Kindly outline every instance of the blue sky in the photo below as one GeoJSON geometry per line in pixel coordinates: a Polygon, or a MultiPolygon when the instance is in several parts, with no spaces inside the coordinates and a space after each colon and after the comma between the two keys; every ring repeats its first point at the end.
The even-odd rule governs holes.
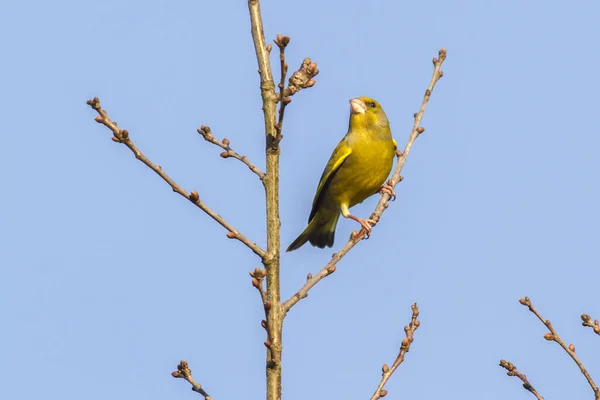
{"type": "MultiPolygon", "coordinates": [[[[600,338],[580,325],[579,315],[585,312],[600,319],[598,256],[600,191],[598,185],[597,71],[598,1],[517,1],[262,1],[266,37],[270,40],[279,32],[292,37],[287,53],[291,71],[308,55],[320,65],[316,86],[295,96],[286,113],[281,162],[282,245],[287,246],[304,227],[317,181],[334,146],[345,133],[351,97],[374,96],[387,112],[395,138],[403,147],[431,73],[431,59],[442,46],[449,50],[443,76],[422,121],[427,131],[419,137],[405,167],[398,194],[369,240],[361,243],[287,317],[284,329],[284,398],[368,398],[379,382],[381,365],[394,360],[414,301],[419,302],[422,323],[407,359],[388,383],[389,398],[430,399],[442,393],[449,399],[528,399],[533,397],[497,365],[501,357],[514,362],[546,398],[591,398],[592,392],[575,365],[559,347],[542,339],[545,329],[517,300],[526,294],[578,354],[592,375],[600,382],[600,365],[596,361],[600,338]]],[[[180,359],[189,360],[195,376],[216,400],[264,396],[264,354],[261,305],[247,273],[259,265],[258,259],[205,215],[178,196],[96,123],[84,100],[96,96],[147,156],[259,244],[265,245],[263,192],[259,181],[239,162],[219,158],[219,151],[194,132],[203,123],[262,168],[264,143],[257,70],[245,1],[106,1],[102,2],[62,1],[4,1],[0,14],[1,72],[0,165],[5,193],[0,198],[0,290],[2,399],[198,398],[185,382],[169,377],[180,359]]],[[[282,291],[286,299],[302,284],[308,272],[318,272],[357,224],[342,220],[333,251],[307,247],[282,256],[282,291]]],[[[366,217],[378,202],[376,196],[353,210],[366,217]]]]}

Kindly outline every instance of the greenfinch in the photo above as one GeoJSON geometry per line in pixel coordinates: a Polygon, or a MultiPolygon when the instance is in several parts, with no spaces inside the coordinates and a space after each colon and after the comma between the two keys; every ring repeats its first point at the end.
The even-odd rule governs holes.
{"type": "Polygon", "coordinates": [[[369,97],[361,97],[350,100],[351,111],[348,132],[334,150],[322,174],[313,202],[306,229],[287,248],[288,252],[298,249],[308,241],[314,246],[321,248],[333,246],[336,226],[340,215],[357,221],[368,235],[376,221],[369,219],[362,219],[350,214],[350,208],[378,192],[385,192],[391,195],[395,195],[392,187],[384,184],[391,170],[397,146],[392,136],[388,120],[384,111],[378,102],[369,97]]]}

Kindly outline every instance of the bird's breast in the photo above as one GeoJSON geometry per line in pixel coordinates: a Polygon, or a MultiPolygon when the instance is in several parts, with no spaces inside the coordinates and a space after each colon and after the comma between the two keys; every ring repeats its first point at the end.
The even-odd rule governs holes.
{"type": "Polygon", "coordinates": [[[376,193],[383,184],[391,171],[395,150],[391,140],[375,140],[364,143],[352,143],[352,152],[344,162],[332,180],[329,186],[331,199],[338,204],[346,204],[350,207],[362,202],[368,197],[376,193]]]}

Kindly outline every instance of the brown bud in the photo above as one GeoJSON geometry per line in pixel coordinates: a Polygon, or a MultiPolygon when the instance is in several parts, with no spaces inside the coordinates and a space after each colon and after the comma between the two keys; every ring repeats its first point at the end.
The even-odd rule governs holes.
{"type": "Polygon", "coordinates": [[[573,352],[575,352],[575,346],[572,344],[569,345],[569,350],[573,352]]]}
{"type": "Polygon", "coordinates": [[[271,302],[267,301],[264,305],[265,310],[269,311],[270,310],[272,305],[271,306],[271,302]]]}
{"type": "Polygon", "coordinates": [[[425,93],[425,94],[428,98],[431,94],[431,90],[429,89],[427,89],[425,93]]]}
{"type": "Polygon", "coordinates": [[[309,80],[306,85],[307,88],[309,88],[315,85],[316,83],[317,82],[313,80],[309,80]]]}
{"type": "Polygon", "coordinates": [[[443,77],[444,76],[444,72],[440,70],[438,73],[439,78],[443,77]]]}
{"type": "Polygon", "coordinates": [[[420,321],[418,320],[416,320],[414,324],[414,325],[417,329],[420,325],[420,321]]]}
{"type": "Polygon", "coordinates": [[[95,121],[98,123],[104,123],[104,118],[101,116],[97,116],[96,118],[95,116],[95,121]]]}
{"type": "Polygon", "coordinates": [[[220,153],[220,156],[223,158],[229,158],[230,156],[229,152],[227,151],[223,151],[225,152],[220,153]]]}
{"type": "Polygon", "coordinates": [[[283,103],[286,105],[292,102],[292,99],[290,97],[286,97],[283,99],[283,103]]]}
{"type": "Polygon", "coordinates": [[[252,285],[257,288],[261,287],[260,286],[260,285],[259,281],[255,278],[253,278],[252,281],[252,285]]]}
{"type": "Polygon", "coordinates": [[[591,320],[591,317],[590,316],[586,314],[582,314],[581,317],[582,321],[586,322],[591,320]]]}
{"type": "Polygon", "coordinates": [[[551,341],[555,340],[555,336],[551,333],[546,333],[544,336],[545,339],[549,341],[551,341]]]}
{"type": "Polygon", "coordinates": [[[261,321],[261,326],[265,329],[267,329],[267,322],[264,320],[261,321]]]}
{"type": "Polygon", "coordinates": [[[267,348],[271,348],[271,342],[268,340],[264,342],[264,344],[267,348]]]}
{"type": "Polygon", "coordinates": [[[122,130],[121,133],[123,139],[127,139],[129,136],[129,134],[127,130],[122,130]]]}
{"type": "Polygon", "coordinates": [[[385,373],[387,373],[389,370],[389,366],[387,364],[383,364],[382,368],[382,372],[385,373]]]}
{"type": "Polygon", "coordinates": [[[266,50],[269,52],[273,51],[272,50],[272,44],[268,44],[266,50]]]}
{"type": "Polygon", "coordinates": [[[177,378],[181,378],[183,377],[180,371],[174,371],[171,373],[172,377],[177,378]]]}
{"type": "Polygon", "coordinates": [[[227,235],[228,238],[233,239],[237,237],[237,235],[233,232],[228,232],[227,235]]]}
{"type": "Polygon", "coordinates": [[[525,306],[528,306],[528,308],[531,304],[530,299],[528,297],[524,297],[524,298],[519,299],[519,303],[525,306]]]}
{"type": "Polygon", "coordinates": [[[385,397],[388,393],[388,391],[384,389],[381,389],[379,393],[380,397],[385,397]]]}
{"type": "Polygon", "coordinates": [[[425,130],[426,129],[422,127],[418,127],[417,130],[418,133],[420,134],[424,132],[425,130]]]}
{"type": "Polygon", "coordinates": [[[113,136],[111,139],[115,142],[119,143],[120,141],[117,137],[113,136]]]}
{"type": "Polygon", "coordinates": [[[409,338],[405,337],[402,341],[401,346],[403,347],[401,348],[406,348],[410,345],[410,341],[409,338]]]}
{"type": "Polygon", "coordinates": [[[336,270],[336,266],[334,265],[327,268],[327,274],[329,275],[335,272],[336,270]]]}
{"type": "Polygon", "coordinates": [[[284,46],[287,46],[288,45],[290,41],[290,37],[288,36],[283,36],[281,41],[284,46]]]}
{"type": "Polygon", "coordinates": [[[418,115],[418,113],[414,113],[413,116],[415,119],[418,115]]]}
{"type": "Polygon", "coordinates": [[[433,64],[436,64],[438,61],[438,59],[434,57],[432,60],[433,64]]]}
{"type": "Polygon", "coordinates": [[[199,196],[198,192],[194,191],[192,191],[189,196],[189,200],[195,203],[199,201],[199,196]]]}
{"type": "Polygon", "coordinates": [[[227,147],[230,143],[229,139],[225,138],[222,140],[222,144],[226,145],[227,147]]]}
{"type": "Polygon", "coordinates": [[[313,276],[312,273],[308,273],[307,276],[306,280],[307,279],[308,280],[312,279],[313,276]]]}
{"type": "Polygon", "coordinates": [[[252,276],[259,278],[263,276],[262,272],[264,272],[259,268],[257,266],[253,272],[254,275],[252,276]]]}

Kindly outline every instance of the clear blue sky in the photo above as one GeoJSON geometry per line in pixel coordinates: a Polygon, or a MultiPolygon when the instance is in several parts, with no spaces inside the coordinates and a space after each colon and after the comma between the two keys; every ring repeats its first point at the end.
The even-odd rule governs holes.
{"type": "MultiPolygon", "coordinates": [[[[404,170],[397,198],[369,239],[358,246],[287,317],[284,335],[284,397],[289,400],[307,398],[368,399],[379,381],[381,364],[394,360],[414,301],[420,303],[422,324],[408,357],[389,383],[390,398],[430,399],[441,393],[448,399],[529,399],[533,397],[497,365],[502,357],[516,364],[547,399],[589,399],[593,394],[575,365],[559,347],[542,339],[545,329],[517,300],[526,294],[576,350],[594,377],[600,382],[599,338],[579,324],[583,311],[600,319],[598,147],[598,17],[600,5],[597,1],[311,1],[263,1],[266,38],[282,33],[292,37],[287,56],[292,70],[308,55],[320,64],[317,86],[295,97],[286,115],[281,164],[282,243],[286,246],[304,227],[317,181],[333,147],[346,132],[350,98],[374,96],[386,109],[396,140],[403,146],[431,74],[431,59],[442,46],[449,50],[443,76],[422,122],[427,130],[417,141],[404,170]]],[[[177,195],[121,145],[111,142],[108,130],[92,121],[95,115],[83,102],[96,96],[148,156],[259,244],[265,244],[263,193],[258,180],[239,162],[219,158],[219,150],[194,133],[201,124],[210,125],[217,137],[229,137],[234,148],[263,168],[263,138],[257,70],[245,1],[5,1],[0,8],[1,79],[0,166],[4,194],[0,198],[0,367],[2,399],[198,399],[185,382],[169,377],[180,359],[188,359],[196,377],[216,400],[263,397],[264,354],[261,305],[247,273],[260,263],[242,244],[227,239],[222,228],[177,195]]],[[[303,282],[307,273],[319,271],[334,251],[308,247],[282,256],[283,295],[288,298],[303,282]]],[[[356,226],[353,221],[339,222],[336,249],[356,226]]],[[[357,215],[367,216],[378,201],[376,197],[355,208],[357,215]]]]}

